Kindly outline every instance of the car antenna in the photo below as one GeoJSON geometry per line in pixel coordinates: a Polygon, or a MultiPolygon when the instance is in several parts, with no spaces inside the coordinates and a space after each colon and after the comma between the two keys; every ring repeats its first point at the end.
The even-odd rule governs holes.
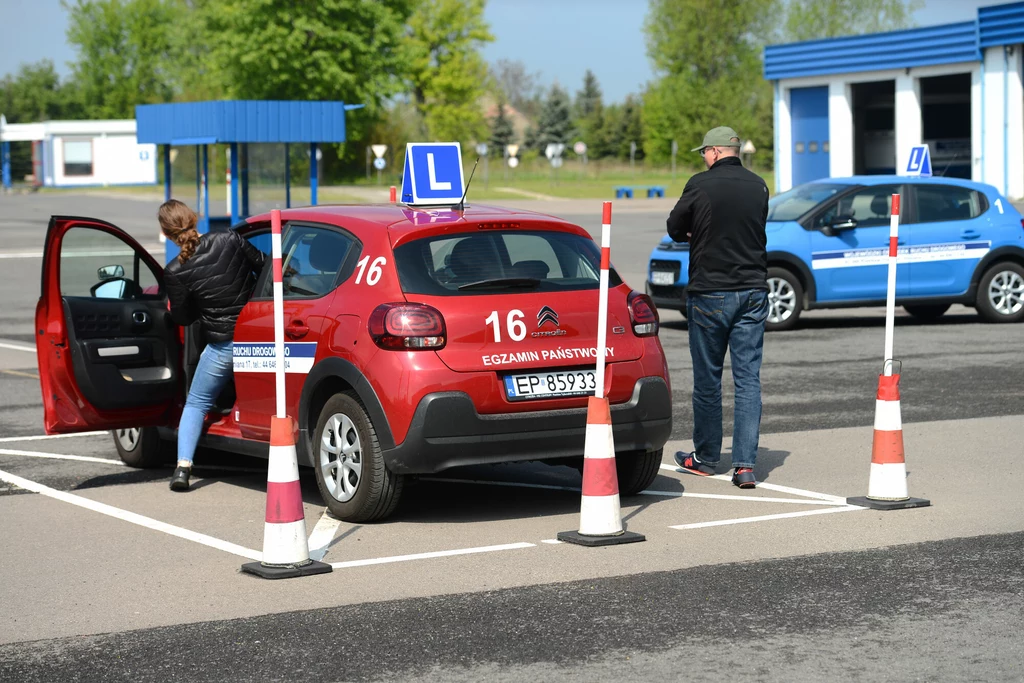
{"type": "Polygon", "coordinates": [[[939,175],[939,177],[943,177],[953,161],[955,161],[959,155],[958,150],[949,161],[943,170],[939,175]]]}
{"type": "Polygon", "coordinates": [[[464,211],[464,202],[466,197],[475,172],[477,166],[479,162],[479,156],[478,156],[471,172],[470,178],[467,182],[465,190],[463,195],[458,204],[453,207],[455,210],[464,211]]]}

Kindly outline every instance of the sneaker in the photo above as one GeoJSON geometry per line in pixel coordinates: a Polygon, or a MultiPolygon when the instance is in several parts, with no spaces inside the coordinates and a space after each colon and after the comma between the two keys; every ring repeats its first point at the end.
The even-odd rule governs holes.
{"type": "Polygon", "coordinates": [[[736,486],[742,489],[752,489],[756,487],[756,480],[752,468],[736,468],[732,478],[732,483],[736,486]]]}
{"type": "Polygon", "coordinates": [[[694,453],[688,453],[680,451],[675,454],[674,459],[678,466],[689,473],[701,476],[711,476],[715,474],[715,469],[711,466],[701,462],[697,459],[694,453]]]}
{"type": "Polygon", "coordinates": [[[170,481],[170,489],[173,491],[187,491],[189,488],[190,468],[178,466],[175,470],[170,481]]]}

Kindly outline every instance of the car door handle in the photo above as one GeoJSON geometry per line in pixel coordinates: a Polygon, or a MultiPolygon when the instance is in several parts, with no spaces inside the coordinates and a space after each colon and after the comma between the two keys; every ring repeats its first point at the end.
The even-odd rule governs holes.
{"type": "Polygon", "coordinates": [[[294,320],[285,328],[285,332],[291,339],[298,339],[307,335],[310,329],[299,320],[294,320]]]}
{"type": "Polygon", "coordinates": [[[970,230],[966,230],[961,233],[961,237],[967,239],[974,239],[979,237],[980,233],[976,231],[970,230]]]}

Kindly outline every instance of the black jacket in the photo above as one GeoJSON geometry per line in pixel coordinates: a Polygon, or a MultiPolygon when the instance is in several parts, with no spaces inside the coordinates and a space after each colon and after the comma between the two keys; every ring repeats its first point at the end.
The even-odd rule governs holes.
{"type": "Polygon", "coordinates": [[[687,292],[733,291],[751,289],[767,289],[767,260],[765,227],[767,218],[769,193],[765,183],[759,176],[744,168],[738,156],[721,158],[708,170],[691,177],[667,221],[667,232],[674,241],[691,243],[687,292]]]}
{"type": "Polygon", "coordinates": [[[188,325],[199,319],[207,342],[232,341],[236,321],[241,310],[250,298],[258,276],[264,265],[266,256],[233,230],[204,234],[195,253],[183,265],[177,258],[165,267],[164,276],[165,287],[170,303],[170,313],[173,320],[180,325],[188,325]]]}

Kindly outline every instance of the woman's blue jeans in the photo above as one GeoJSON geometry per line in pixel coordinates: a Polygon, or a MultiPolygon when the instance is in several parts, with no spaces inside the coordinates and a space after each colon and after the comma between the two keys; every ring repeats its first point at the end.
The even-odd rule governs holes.
{"type": "Polygon", "coordinates": [[[731,365],[735,389],[735,399],[732,462],[734,468],[753,468],[756,462],[762,406],[760,375],[765,325],[769,312],[768,294],[765,289],[687,294],[687,311],[689,344],[693,368],[693,395],[692,399],[694,418],[693,439],[697,460],[711,466],[716,466],[720,460],[723,436],[722,417],[722,373],[726,350],[731,351],[731,365]]]}
{"type": "Polygon", "coordinates": [[[220,393],[233,376],[233,345],[231,341],[225,342],[209,343],[202,352],[179,423],[177,445],[178,461],[192,462],[197,444],[201,434],[205,418],[220,393]]]}

